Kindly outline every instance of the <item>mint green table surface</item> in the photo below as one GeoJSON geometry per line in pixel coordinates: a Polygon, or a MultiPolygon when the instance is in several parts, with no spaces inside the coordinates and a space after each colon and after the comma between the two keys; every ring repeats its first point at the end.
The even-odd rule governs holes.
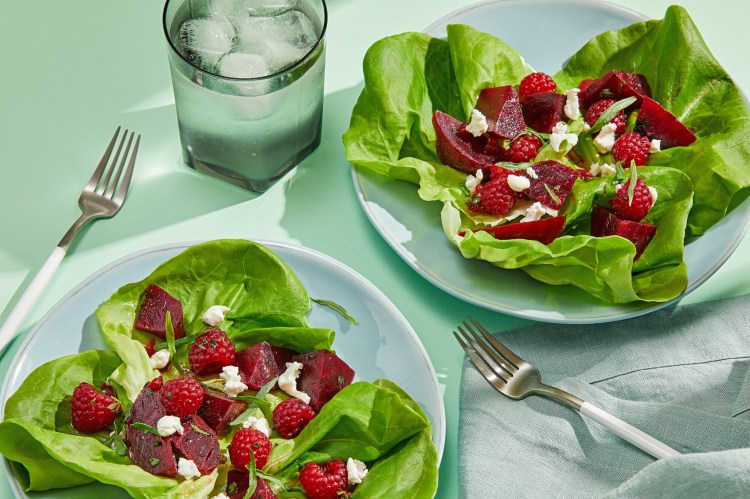
{"type": "MultiPolygon", "coordinates": [[[[122,211],[113,219],[96,222],[81,235],[21,329],[24,336],[55,303],[82,280],[110,262],[138,250],[165,243],[228,237],[274,240],[306,246],[334,257],[362,274],[383,291],[403,313],[419,335],[433,363],[444,391],[448,433],[441,467],[438,498],[457,497],[456,462],[459,382],[463,355],[449,332],[468,314],[497,330],[514,328],[531,322],[482,309],[450,296],[422,279],[383,241],[360,208],[340,139],[362,85],[361,61],[367,48],[381,37],[406,31],[418,31],[455,9],[473,3],[466,0],[328,0],[329,19],[323,142],[316,152],[262,197],[194,172],[182,163],[165,45],[160,22],[162,3],[158,0],[47,2],[14,2],[3,0],[0,17],[0,45],[3,49],[0,96],[0,306],[3,321],[11,305],[80,212],[75,201],[117,124],[141,131],[144,138],[130,195],[122,211]]],[[[750,66],[746,63],[750,40],[746,22],[750,17],[750,4],[738,1],[708,2],[690,0],[682,1],[716,57],[746,92],[750,86],[750,66]]],[[[724,267],[682,303],[708,300],[750,292],[750,240],[746,237],[724,267]]],[[[614,2],[659,19],[670,2],[663,0],[624,0],[614,2]]],[[[4,377],[21,341],[16,340],[0,358],[0,377],[4,377]]],[[[7,476],[0,477],[0,498],[11,497],[7,476]]]]}

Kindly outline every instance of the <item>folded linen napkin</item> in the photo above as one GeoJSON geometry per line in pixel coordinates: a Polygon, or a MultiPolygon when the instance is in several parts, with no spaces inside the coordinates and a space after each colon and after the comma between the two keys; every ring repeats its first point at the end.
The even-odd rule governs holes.
{"type": "MultiPolygon", "coordinates": [[[[459,429],[459,476],[462,498],[524,497],[636,497],[641,498],[750,497],[750,295],[716,301],[669,308],[630,320],[596,325],[572,325],[544,324],[497,334],[498,339],[540,370],[543,381],[568,391],[660,439],[685,455],[658,461],[596,423],[555,402],[535,395],[516,402],[496,392],[469,362],[465,360],[461,387],[459,429]]],[[[491,332],[493,324],[484,324],[491,332]]]]}

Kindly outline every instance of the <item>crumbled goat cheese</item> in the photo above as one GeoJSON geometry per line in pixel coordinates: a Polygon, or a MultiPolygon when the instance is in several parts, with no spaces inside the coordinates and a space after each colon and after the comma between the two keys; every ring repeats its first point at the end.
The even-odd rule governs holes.
{"type": "Polygon", "coordinates": [[[483,169],[478,169],[474,175],[469,174],[465,182],[465,186],[469,191],[472,195],[476,190],[476,189],[481,183],[483,179],[483,169]]]}
{"type": "Polygon", "coordinates": [[[511,189],[516,192],[521,192],[530,187],[530,180],[526,177],[517,175],[509,174],[507,177],[507,182],[511,189]]]}
{"type": "Polygon", "coordinates": [[[239,375],[237,366],[229,365],[231,366],[223,366],[223,372],[219,375],[224,381],[224,390],[227,395],[232,398],[236,397],[241,392],[248,390],[248,386],[241,382],[241,378],[239,375]]]}
{"type": "Polygon", "coordinates": [[[177,471],[179,475],[183,476],[185,479],[198,478],[202,475],[201,474],[196,465],[192,460],[186,459],[181,456],[178,462],[178,467],[177,471]]]}
{"type": "Polygon", "coordinates": [[[184,431],[182,424],[179,417],[169,415],[165,415],[160,418],[157,422],[156,428],[159,435],[163,437],[169,436],[175,433],[182,435],[184,431]]]}
{"type": "Polygon", "coordinates": [[[229,499],[229,498],[226,494],[222,493],[220,493],[210,498],[213,499],[229,499]]]}
{"type": "Polygon", "coordinates": [[[286,363],[286,371],[279,376],[278,381],[279,388],[291,396],[299,399],[306,403],[310,403],[310,397],[305,393],[297,390],[296,380],[297,380],[303,367],[303,364],[298,362],[293,362],[289,363],[286,363]]]}
{"type": "Polygon", "coordinates": [[[604,125],[597,136],[593,141],[594,144],[599,153],[603,154],[612,150],[615,140],[616,125],[611,122],[604,125]]]}
{"type": "Polygon", "coordinates": [[[151,367],[154,369],[164,369],[168,364],[170,360],[170,354],[167,349],[163,349],[155,352],[149,359],[151,367]]]}
{"type": "Polygon", "coordinates": [[[362,481],[368,473],[368,470],[363,462],[352,458],[348,458],[346,467],[347,467],[348,482],[350,485],[354,485],[362,483],[362,481]]]}
{"type": "Polygon", "coordinates": [[[530,178],[534,179],[538,179],[539,178],[537,174],[534,169],[530,166],[526,169],[526,173],[530,178]]]}
{"type": "Polygon", "coordinates": [[[225,317],[225,313],[231,310],[227,307],[222,305],[213,305],[205,312],[202,318],[203,322],[210,325],[215,326],[219,325],[223,321],[225,317]]]}
{"type": "Polygon", "coordinates": [[[271,431],[269,423],[267,419],[263,417],[259,418],[251,416],[244,420],[242,424],[243,428],[249,428],[257,430],[264,434],[269,438],[271,434],[271,431]]]}
{"type": "Polygon", "coordinates": [[[612,175],[616,173],[616,169],[613,165],[606,163],[601,164],[599,163],[593,163],[590,167],[589,171],[592,176],[600,176],[602,177],[612,175]]]}
{"type": "Polygon", "coordinates": [[[488,130],[488,125],[485,117],[479,110],[475,109],[472,112],[470,121],[468,125],[466,126],[466,130],[471,133],[474,137],[478,137],[483,134],[488,130]]]}
{"type": "Polygon", "coordinates": [[[580,116],[579,102],[578,98],[579,88],[574,88],[566,91],[566,102],[564,106],[564,112],[567,117],[571,120],[577,120],[580,116]]]}
{"type": "Polygon", "coordinates": [[[658,194],[657,190],[653,187],[652,186],[648,186],[648,188],[652,198],[652,207],[654,203],[655,205],[656,199],[657,201],[658,194]]]}
{"type": "Polygon", "coordinates": [[[520,221],[521,223],[540,220],[539,219],[547,212],[544,206],[540,202],[536,202],[526,209],[526,214],[522,220],[520,221]]]}
{"type": "Polygon", "coordinates": [[[566,123],[562,122],[558,122],[553,128],[549,138],[550,144],[555,152],[559,152],[563,142],[567,142],[571,146],[575,146],[578,141],[578,136],[573,133],[568,133],[568,127],[566,123]]]}
{"type": "Polygon", "coordinates": [[[661,151],[661,140],[657,139],[652,139],[650,143],[649,152],[651,154],[657,153],[661,151]]]}

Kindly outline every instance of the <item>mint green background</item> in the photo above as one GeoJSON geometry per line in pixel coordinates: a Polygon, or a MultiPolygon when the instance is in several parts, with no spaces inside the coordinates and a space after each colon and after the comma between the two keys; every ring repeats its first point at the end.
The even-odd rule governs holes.
{"type": "MultiPolygon", "coordinates": [[[[0,81],[0,289],[1,321],[57,242],[80,212],[75,201],[117,124],[142,132],[142,147],[128,201],[115,219],[96,222],[82,233],[22,328],[23,336],[67,291],[106,264],[135,251],[163,243],[229,237],[272,239],[306,246],[327,254],[354,268],[381,289],[407,317],[426,347],[445,392],[447,435],[438,498],[457,497],[456,455],[460,372],[463,355],[449,332],[468,314],[494,329],[504,331],[530,322],[488,311],[460,301],[429,284],[400,259],[371,226],[358,203],[340,141],[362,83],[361,61],[367,48],[380,37],[405,31],[418,31],[457,8],[474,2],[463,0],[330,0],[323,138],[320,148],[262,197],[190,170],[182,162],[165,44],[160,21],[162,2],[156,0],[51,2],[47,3],[0,1],[0,42],[3,77],[0,81]]],[[[746,28],[750,4],[738,1],[707,2],[690,0],[679,2],[688,10],[716,57],[744,90],[750,89],[750,67],[746,62],[750,36],[746,28]]],[[[750,292],[750,242],[747,236],[725,266],[682,303],[708,300],[750,292]]],[[[670,2],[659,0],[625,0],[614,2],[659,19],[670,2]]],[[[21,341],[16,340],[0,358],[0,376],[4,376],[21,341]]],[[[0,498],[11,497],[6,477],[0,477],[0,498]]]]}

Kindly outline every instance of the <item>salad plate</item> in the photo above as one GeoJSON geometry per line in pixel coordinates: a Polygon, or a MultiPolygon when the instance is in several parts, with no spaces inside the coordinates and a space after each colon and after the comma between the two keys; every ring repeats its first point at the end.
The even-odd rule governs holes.
{"type": "MultiPolygon", "coordinates": [[[[356,372],[355,380],[371,381],[386,378],[396,382],[417,401],[432,423],[434,444],[440,460],[445,440],[445,416],[441,392],[434,369],[417,335],[403,316],[381,291],[359,274],[328,256],[307,248],[269,241],[256,241],[273,252],[292,269],[312,299],[329,300],[339,304],[358,321],[355,325],[330,307],[313,303],[307,318],[312,326],[336,330],[334,349],[356,372]]],[[[12,362],[0,392],[0,418],[4,417],[4,409],[7,399],[37,366],[60,357],[92,349],[108,349],[99,328],[95,314],[96,309],[123,285],[146,277],[158,266],[195,243],[178,243],[147,249],[122,258],[97,272],[77,286],[48,312],[24,341],[12,362]]],[[[72,488],[33,493],[33,497],[128,497],[122,489],[97,483],[72,488]]],[[[9,461],[5,461],[13,492],[18,499],[28,497],[17,482],[9,461]]]]}
{"type": "MultiPolygon", "coordinates": [[[[701,236],[687,239],[684,249],[684,261],[687,266],[687,288],[676,298],[661,302],[636,301],[622,304],[605,302],[572,285],[549,285],[533,279],[520,270],[499,269],[484,261],[464,258],[444,233],[441,221],[441,203],[420,200],[416,185],[407,181],[387,178],[359,166],[352,169],[353,182],[360,204],[374,227],[398,255],[426,280],[455,297],[487,309],[518,317],[553,323],[599,323],[620,320],[648,313],[676,302],[697,288],[719,269],[738,246],[750,225],[750,200],[744,200],[701,236]]],[[[520,52],[534,70],[553,74],[561,69],[569,57],[593,37],[605,31],[622,28],[648,19],[641,14],[609,3],[580,0],[551,1],[537,0],[505,0],[479,3],[459,10],[431,24],[423,32],[444,39],[449,24],[464,24],[499,38],[520,52]]]]}

